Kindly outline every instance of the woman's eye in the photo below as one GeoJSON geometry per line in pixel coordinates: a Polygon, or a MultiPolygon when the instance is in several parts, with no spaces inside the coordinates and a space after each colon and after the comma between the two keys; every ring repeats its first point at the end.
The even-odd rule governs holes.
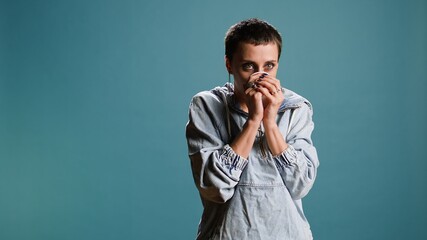
{"type": "Polygon", "coordinates": [[[267,63],[265,66],[266,68],[270,70],[274,68],[275,65],[272,63],[267,63]]]}
{"type": "Polygon", "coordinates": [[[243,64],[242,67],[244,70],[252,70],[254,68],[253,64],[249,63],[245,63],[247,64],[243,64]]]}

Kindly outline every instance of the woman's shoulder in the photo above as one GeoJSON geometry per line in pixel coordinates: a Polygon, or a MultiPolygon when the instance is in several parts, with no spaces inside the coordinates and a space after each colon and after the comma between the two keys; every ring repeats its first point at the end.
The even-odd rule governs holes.
{"type": "Polygon", "coordinates": [[[191,103],[193,104],[198,103],[207,104],[208,106],[212,106],[221,105],[227,102],[227,99],[232,91],[229,86],[225,85],[226,86],[218,86],[212,89],[199,92],[192,97],[191,103]]]}
{"type": "Polygon", "coordinates": [[[311,111],[312,109],[312,105],[308,99],[295,92],[291,90],[286,88],[282,88],[282,90],[284,94],[284,101],[283,101],[281,106],[280,109],[293,108],[301,108],[301,107],[310,109],[311,111]]]}

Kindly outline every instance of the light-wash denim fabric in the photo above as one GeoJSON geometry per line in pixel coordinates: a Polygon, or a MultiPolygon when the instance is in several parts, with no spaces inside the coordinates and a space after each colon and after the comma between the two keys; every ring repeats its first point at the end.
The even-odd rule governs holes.
{"type": "Polygon", "coordinates": [[[204,209],[198,229],[197,239],[226,239],[241,240],[245,239],[254,240],[258,239],[287,240],[304,240],[313,239],[309,224],[304,214],[301,200],[309,191],[313,185],[319,163],[316,150],[312,143],[311,136],[314,126],[312,119],[313,110],[310,103],[306,99],[287,89],[282,88],[285,98],[278,112],[277,123],[289,146],[283,153],[273,156],[269,150],[261,127],[248,159],[238,156],[229,145],[237,134],[241,131],[248,117],[247,113],[243,112],[233,98],[233,84],[227,84],[222,87],[217,87],[209,91],[203,91],[194,96],[189,106],[189,120],[186,127],[186,133],[189,154],[194,180],[199,191],[204,209]]]}

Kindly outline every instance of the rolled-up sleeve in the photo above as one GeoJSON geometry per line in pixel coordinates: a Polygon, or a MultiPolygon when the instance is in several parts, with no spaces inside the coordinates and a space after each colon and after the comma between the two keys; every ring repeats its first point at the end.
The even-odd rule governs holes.
{"type": "Polygon", "coordinates": [[[307,195],[307,194],[312,187],[315,180],[319,163],[317,153],[311,138],[311,134],[314,128],[314,124],[312,120],[313,111],[310,105],[305,104],[294,111],[292,124],[286,138],[289,147],[279,155],[273,157],[280,174],[293,199],[300,199],[307,195]]]}
{"type": "Polygon", "coordinates": [[[227,202],[234,194],[234,190],[239,181],[242,170],[247,166],[247,160],[234,152],[227,142],[228,138],[224,132],[225,128],[222,121],[217,119],[224,118],[223,106],[221,102],[214,102],[219,100],[206,101],[206,96],[197,95],[191,100],[189,111],[189,120],[186,127],[186,135],[193,176],[196,185],[202,197],[207,200],[219,203],[227,202]]]}

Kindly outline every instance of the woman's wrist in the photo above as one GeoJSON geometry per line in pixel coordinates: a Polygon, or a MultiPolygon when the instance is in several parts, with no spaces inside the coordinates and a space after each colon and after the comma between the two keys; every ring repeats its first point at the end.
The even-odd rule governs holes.
{"type": "Polygon", "coordinates": [[[262,120],[264,128],[266,131],[271,130],[277,129],[278,131],[278,126],[276,122],[275,117],[274,119],[270,118],[266,118],[262,120]]]}
{"type": "Polygon", "coordinates": [[[259,126],[263,120],[263,115],[261,111],[261,113],[257,113],[249,112],[248,120],[246,120],[252,124],[258,125],[259,126]]]}
{"type": "Polygon", "coordinates": [[[267,140],[268,145],[269,145],[270,152],[271,152],[273,156],[279,155],[280,154],[286,150],[288,146],[281,132],[280,133],[280,129],[276,123],[277,122],[274,122],[270,124],[263,122],[264,129],[267,140]]]}
{"type": "Polygon", "coordinates": [[[258,129],[260,126],[262,121],[262,117],[261,119],[253,118],[248,118],[248,119],[245,125],[249,128],[253,128],[258,129]]]}

